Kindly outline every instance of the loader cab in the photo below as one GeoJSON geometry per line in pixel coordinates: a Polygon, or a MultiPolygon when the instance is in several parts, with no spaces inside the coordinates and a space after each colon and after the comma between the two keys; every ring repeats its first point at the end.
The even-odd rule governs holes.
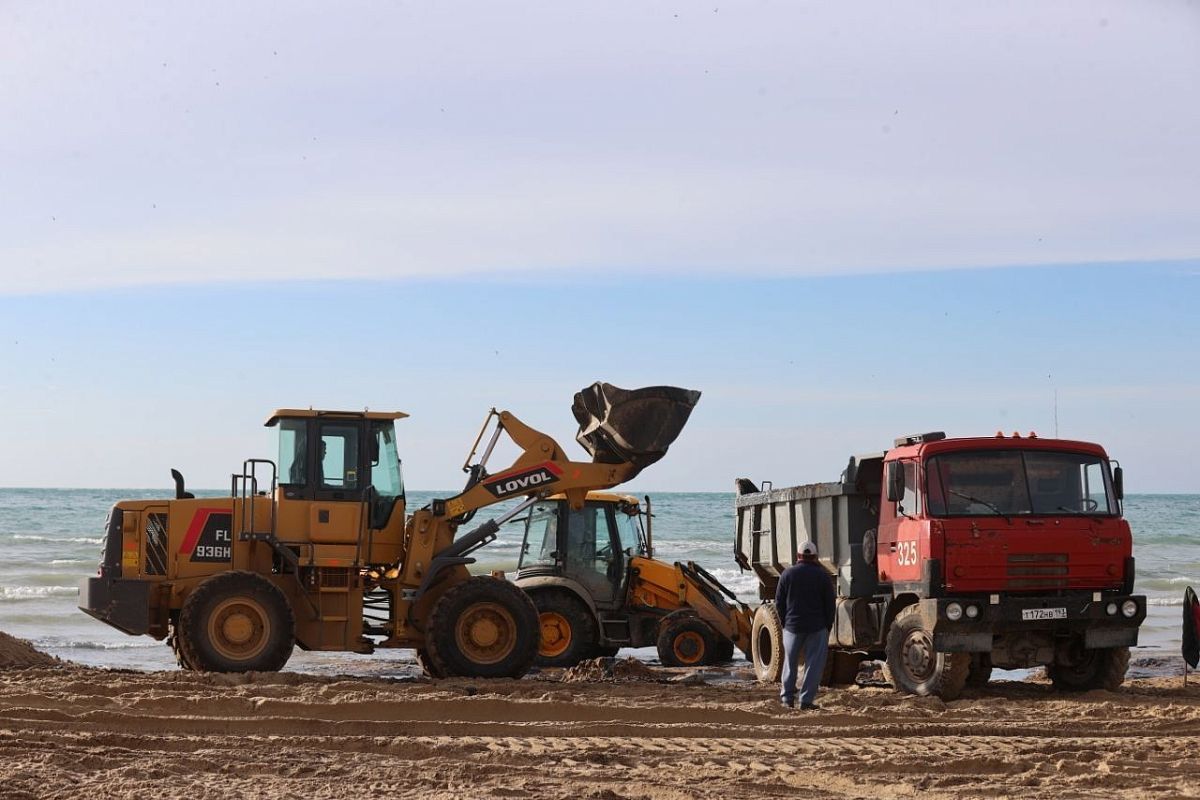
{"type": "Polygon", "coordinates": [[[613,608],[621,605],[627,588],[628,569],[631,558],[647,555],[648,549],[638,501],[633,497],[600,492],[590,492],[582,510],[572,510],[564,497],[552,497],[533,505],[524,521],[524,534],[517,576],[517,580],[536,577],[560,577],[575,581],[585,589],[599,608],[613,608]]]}
{"type": "Polygon", "coordinates": [[[315,542],[329,544],[358,544],[363,530],[402,530],[404,519],[404,490],[394,422],[407,416],[401,412],[346,412],[284,409],[274,412],[265,425],[278,428],[277,492],[281,538],[306,538],[298,535],[304,532],[315,542]]]}

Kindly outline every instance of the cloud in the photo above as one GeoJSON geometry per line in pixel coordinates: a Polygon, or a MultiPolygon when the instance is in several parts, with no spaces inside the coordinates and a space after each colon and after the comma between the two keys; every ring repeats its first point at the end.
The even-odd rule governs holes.
{"type": "Polygon", "coordinates": [[[0,203],[0,293],[201,281],[610,273],[796,275],[1193,258],[1200,254],[1200,165],[1194,157],[1200,110],[1190,99],[1200,65],[1195,16],[1184,3],[1132,5],[1080,2],[1025,8],[932,2],[861,6],[724,4],[717,11],[622,3],[568,13],[553,4],[512,13],[483,3],[407,8],[359,7],[336,16],[301,3],[284,19],[229,4],[209,13],[159,9],[124,20],[48,4],[27,9],[0,39],[11,58],[0,69],[0,112],[15,123],[0,130],[0,172],[11,187],[0,203]]]}

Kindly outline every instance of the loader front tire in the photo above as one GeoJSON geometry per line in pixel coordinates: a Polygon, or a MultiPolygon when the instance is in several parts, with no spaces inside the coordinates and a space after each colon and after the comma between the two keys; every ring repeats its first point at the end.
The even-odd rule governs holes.
{"type": "Polygon", "coordinates": [[[782,624],[774,604],[764,603],[755,612],[752,624],[751,637],[751,659],[758,681],[766,683],[775,683],[780,682],[783,662],[782,624]]]}
{"type": "Polygon", "coordinates": [[[936,696],[946,701],[958,698],[966,683],[970,667],[970,653],[937,652],[934,648],[932,635],[923,627],[919,605],[909,605],[897,615],[888,631],[886,650],[885,673],[896,691],[921,696],[936,696]]]}
{"type": "Polygon", "coordinates": [[[526,673],[537,657],[540,638],[538,612],[531,599],[519,588],[506,580],[477,575],[451,587],[435,602],[426,631],[426,646],[432,674],[449,677],[518,678],[526,673]]]}
{"type": "Polygon", "coordinates": [[[718,637],[711,627],[692,612],[684,611],[676,611],[665,617],[660,624],[660,631],[657,640],[657,646],[660,662],[666,667],[695,667],[714,663],[717,656],[718,644],[718,637]]]}
{"type": "Polygon", "coordinates": [[[286,664],[294,647],[294,617],[288,600],[278,588],[258,574],[244,571],[233,571],[215,575],[202,583],[184,600],[174,641],[179,650],[180,665],[199,671],[214,672],[278,671],[286,664]]]}
{"type": "Polygon", "coordinates": [[[531,595],[539,615],[540,643],[536,662],[539,666],[562,667],[571,667],[592,656],[598,649],[596,624],[593,614],[579,598],[567,592],[552,590],[536,591],[531,595]]]}

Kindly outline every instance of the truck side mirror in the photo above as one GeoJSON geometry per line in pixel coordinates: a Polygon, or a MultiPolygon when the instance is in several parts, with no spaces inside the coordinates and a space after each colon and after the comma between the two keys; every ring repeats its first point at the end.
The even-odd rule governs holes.
{"type": "Polygon", "coordinates": [[[1117,500],[1123,500],[1123,468],[1119,466],[1116,466],[1113,472],[1113,489],[1117,500]]]}
{"type": "Polygon", "coordinates": [[[898,502],[902,500],[905,488],[904,481],[904,473],[902,464],[898,461],[892,461],[887,464],[887,500],[890,502],[898,502]]]}

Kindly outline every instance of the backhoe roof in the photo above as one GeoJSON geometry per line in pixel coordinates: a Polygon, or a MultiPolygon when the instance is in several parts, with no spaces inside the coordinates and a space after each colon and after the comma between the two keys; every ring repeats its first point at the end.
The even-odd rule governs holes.
{"type": "Polygon", "coordinates": [[[270,427],[274,425],[282,418],[313,418],[318,417],[356,419],[368,419],[372,420],[389,419],[393,420],[407,418],[408,414],[403,412],[361,411],[343,411],[319,410],[311,409],[276,409],[266,422],[265,426],[270,427]]]}
{"type": "MultiPolygon", "coordinates": [[[[590,501],[609,503],[626,503],[634,505],[638,505],[640,501],[634,496],[605,491],[595,490],[587,492],[586,499],[590,501]]],[[[560,493],[551,496],[546,499],[553,500],[565,500],[567,495],[560,493]]]]}

